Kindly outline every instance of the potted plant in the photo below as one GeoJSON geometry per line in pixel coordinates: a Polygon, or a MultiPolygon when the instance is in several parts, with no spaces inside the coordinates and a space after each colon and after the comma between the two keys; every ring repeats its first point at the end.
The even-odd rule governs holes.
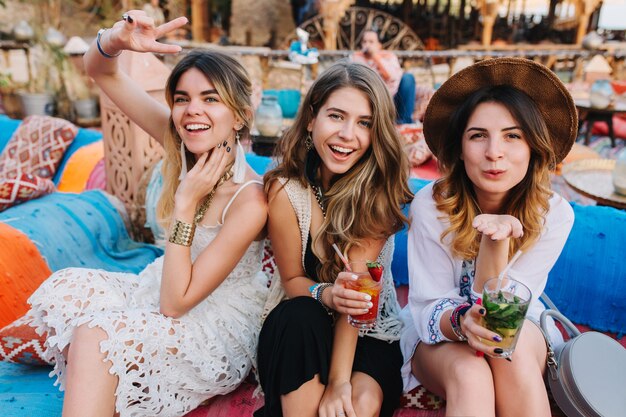
{"type": "Polygon", "coordinates": [[[35,41],[30,50],[31,61],[29,81],[25,90],[20,92],[19,95],[22,102],[22,106],[25,116],[34,115],[55,115],[56,94],[59,90],[61,85],[60,73],[59,69],[65,59],[62,50],[58,47],[50,45],[45,40],[35,41]]]}
{"type": "Polygon", "coordinates": [[[72,62],[65,60],[62,67],[62,75],[63,83],[67,97],[71,103],[72,111],[74,115],[73,120],[81,120],[86,122],[96,120],[99,116],[98,101],[96,96],[90,87],[86,76],[80,73],[72,62]]]}
{"type": "Polygon", "coordinates": [[[10,117],[16,119],[20,119],[23,117],[20,99],[17,94],[17,90],[20,86],[15,84],[8,69],[4,70],[0,68],[0,95],[5,113],[10,117]]]}

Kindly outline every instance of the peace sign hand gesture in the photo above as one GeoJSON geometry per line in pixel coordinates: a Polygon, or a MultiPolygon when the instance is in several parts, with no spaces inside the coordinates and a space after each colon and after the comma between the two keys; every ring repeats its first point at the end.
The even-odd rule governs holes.
{"type": "Polygon", "coordinates": [[[117,53],[117,51],[128,50],[139,52],[148,52],[164,54],[180,52],[182,48],[178,45],[171,45],[158,42],[158,39],[171,32],[185,25],[188,21],[186,17],[179,17],[163,24],[159,26],[155,26],[153,19],[147,16],[145,12],[140,10],[132,10],[123,14],[123,20],[116,22],[108,32],[107,46],[106,50],[113,55],[117,53]]]}

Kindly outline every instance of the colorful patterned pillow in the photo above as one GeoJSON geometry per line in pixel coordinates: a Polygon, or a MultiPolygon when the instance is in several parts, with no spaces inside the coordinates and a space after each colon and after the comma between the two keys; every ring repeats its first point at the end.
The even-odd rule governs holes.
{"type": "Polygon", "coordinates": [[[30,325],[32,321],[32,317],[25,315],[0,330],[0,361],[34,365],[49,365],[52,363],[43,359],[44,346],[46,335],[39,336],[30,325]]]}
{"type": "Polygon", "coordinates": [[[54,183],[49,178],[42,178],[38,176],[25,173],[19,173],[16,177],[14,172],[12,178],[7,178],[0,175],[0,212],[12,206],[28,200],[34,199],[46,194],[53,192],[55,188],[54,183]]]}
{"type": "Polygon", "coordinates": [[[404,408],[414,408],[426,410],[437,410],[445,406],[445,400],[429,391],[420,385],[409,392],[402,395],[400,402],[400,406],[404,408]]]}
{"type": "Polygon", "coordinates": [[[67,148],[73,141],[78,131],[77,127],[65,120],[46,116],[31,116],[24,119],[7,144],[0,156],[0,177],[5,178],[17,177],[21,173],[36,175],[43,178],[52,178],[67,148]]]}

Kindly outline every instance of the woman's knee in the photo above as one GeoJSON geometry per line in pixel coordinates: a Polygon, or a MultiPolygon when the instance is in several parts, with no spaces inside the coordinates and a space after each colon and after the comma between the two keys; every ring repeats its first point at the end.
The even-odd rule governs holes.
{"type": "Polygon", "coordinates": [[[86,324],[82,324],[84,325],[79,326],[74,330],[71,341],[71,345],[77,347],[79,346],[83,348],[92,347],[96,347],[99,349],[100,342],[106,339],[107,335],[105,331],[98,327],[90,327],[86,324]]]}
{"type": "Polygon", "coordinates": [[[484,358],[465,355],[451,358],[445,366],[446,372],[443,382],[447,389],[453,386],[467,386],[468,379],[471,378],[472,384],[483,386],[486,384],[493,385],[493,378],[490,366],[484,358]]]}
{"type": "Polygon", "coordinates": [[[380,387],[368,387],[364,388],[362,387],[357,390],[353,390],[352,397],[352,401],[355,411],[358,416],[379,416],[380,410],[383,400],[383,394],[380,387]]]}

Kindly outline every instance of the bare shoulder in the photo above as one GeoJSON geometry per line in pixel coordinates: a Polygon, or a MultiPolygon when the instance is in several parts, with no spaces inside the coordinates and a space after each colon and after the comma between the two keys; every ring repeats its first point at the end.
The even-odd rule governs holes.
{"type": "Polygon", "coordinates": [[[277,215],[285,215],[291,213],[295,215],[295,213],[293,209],[284,182],[275,179],[270,185],[267,197],[270,214],[274,217],[277,215]]]}
{"type": "Polygon", "coordinates": [[[233,201],[230,210],[236,210],[239,208],[244,208],[247,210],[252,210],[256,207],[265,211],[267,210],[267,200],[262,183],[258,183],[249,183],[243,187],[233,201]]]}

